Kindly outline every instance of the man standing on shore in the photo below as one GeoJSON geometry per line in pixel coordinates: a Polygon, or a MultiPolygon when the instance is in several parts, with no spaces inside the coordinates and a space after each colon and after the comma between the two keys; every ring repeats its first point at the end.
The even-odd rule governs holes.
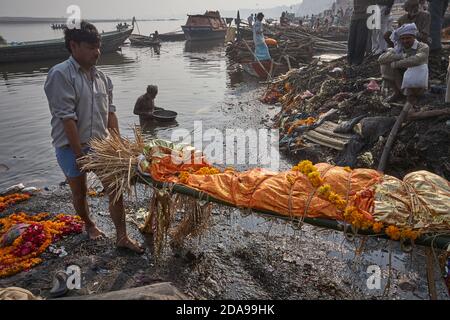
{"type": "Polygon", "coordinates": [[[431,41],[430,48],[430,53],[434,54],[438,54],[442,48],[441,37],[441,33],[443,25],[444,17],[448,6],[449,0],[427,0],[430,2],[429,7],[430,17],[431,15],[430,32],[431,41]]]}
{"type": "Polygon", "coordinates": [[[391,29],[392,25],[392,19],[390,15],[391,7],[387,6],[380,6],[380,11],[381,15],[380,20],[380,29],[376,29],[372,30],[371,38],[372,40],[371,49],[373,54],[379,54],[383,52],[388,48],[388,44],[385,40],[385,36],[386,32],[391,29]]]}
{"type": "MultiPolygon", "coordinates": [[[[65,29],[65,41],[66,47],[71,54],[70,58],[52,68],[48,74],[44,89],[47,97],[51,114],[52,137],[57,160],[69,183],[76,212],[84,221],[86,230],[90,239],[98,239],[104,235],[91,219],[87,199],[86,173],[80,171],[77,160],[89,152],[88,142],[93,138],[105,138],[109,132],[119,134],[118,120],[115,111],[115,107],[112,103],[112,83],[109,77],[95,67],[100,55],[100,36],[95,26],[89,23],[82,21],[79,29],[65,29]]],[[[124,207],[122,196],[115,204],[113,200],[115,195],[109,192],[109,206],[110,214],[116,229],[117,240],[116,247],[124,247],[139,253],[144,251],[139,244],[129,238],[126,231],[124,207]]]]}
{"type": "Polygon", "coordinates": [[[420,4],[419,0],[407,0],[404,5],[404,8],[407,13],[398,19],[398,27],[407,24],[413,23],[417,26],[418,30],[417,40],[426,44],[430,44],[429,33],[430,35],[430,13],[420,10],[420,4]]]}
{"type": "MultiPolygon", "coordinates": [[[[369,15],[367,12],[367,8],[371,5],[387,6],[388,8],[392,7],[394,0],[354,0],[354,10],[351,19],[348,42],[348,63],[351,65],[360,65],[363,61],[368,45],[368,40],[372,38],[369,36],[369,30],[367,26],[367,22],[369,15]]],[[[390,10],[385,11],[385,13],[389,14],[390,10]]]]}

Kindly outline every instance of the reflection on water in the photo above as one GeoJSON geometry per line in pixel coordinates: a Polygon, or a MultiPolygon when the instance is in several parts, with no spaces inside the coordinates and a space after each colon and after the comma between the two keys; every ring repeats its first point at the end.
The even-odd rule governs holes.
{"type": "Polygon", "coordinates": [[[224,47],[224,43],[223,40],[218,39],[220,40],[204,41],[185,41],[185,47],[184,51],[187,52],[198,52],[196,53],[208,52],[212,50],[215,50],[220,49],[224,47]]]}
{"type": "Polygon", "coordinates": [[[229,81],[229,87],[231,88],[235,87],[241,83],[245,81],[249,82],[252,81],[256,82],[258,78],[249,79],[247,79],[251,77],[250,75],[246,75],[242,68],[237,68],[236,64],[227,68],[227,73],[229,81]],[[246,79],[245,75],[246,76],[248,77],[246,79]]]}
{"type": "MultiPolygon", "coordinates": [[[[146,123],[142,124],[147,134],[170,140],[172,130],[178,126],[192,131],[194,121],[201,120],[205,128],[219,125],[230,120],[231,114],[222,112],[223,101],[235,99],[233,89],[230,85],[230,77],[227,72],[227,63],[223,43],[196,43],[173,42],[162,44],[160,54],[151,48],[139,48],[124,46],[121,52],[103,55],[97,66],[111,78],[114,86],[114,103],[116,108],[122,135],[132,136],[132,127],[139,122],[139,118],[132,113],[136,99],[144,93],[148,84],[158,84],[159,92],[156,101],[156,105],[178,113],[177,122],[170,123],[146,123]]],[[[0,188],[21,182],[38,186],[56,184],[64,179],[56,161],[50,137],[50,113],[43,88],[48,71],[53,66],[62,61],[56,60],[0,65],[0,150],[0,164],[6,165],[11,170],[0,172],[0,188]]]]}
{"type": "Polygon", "coordinates": [[[165,128],[165,129],[174,128],[178,127],[179,124],[176,120],[168,122],[165,122],[157,121],[153,119],[146,119],[140,118],[139,121],[140,127],[145,137],[154,138],[158,137],[157,133],[159,128],[160,129],[165,128]]]}
{"type": "MultiPolygon", "coordinates": [[[[0,73],[5,81],[8,86],[8,80],[12,78],[29,77],[33,77],[39,75],[45,74],[55,65],[65,60],[66,59],[52,59],[48,60],[44,60],[28,62],[16,63],[0,64],[0,73]]],[[[101,56],[98,63],[98,67],[101,68],[105,66],[116,66],[134,63],[135,59],[126,56],[118,52],[113,53],[109,53],[101,56]]]]}

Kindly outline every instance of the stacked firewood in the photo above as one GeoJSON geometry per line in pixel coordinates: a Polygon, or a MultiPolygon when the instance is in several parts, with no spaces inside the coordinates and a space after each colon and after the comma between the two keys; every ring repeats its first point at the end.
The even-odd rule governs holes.
{"type": "MultiPolygon", "coordinates": [[[[310,62],[313,57],[312,40],[307,38],[302,41],[278,40],[278,46],[269,46],[269,51],[271,56],[274,61],[287,65],[293,68],[297,68],[310,62]]],[[[242,40],[242,41],[231,44],[227,47],[227,54],[229,58],[237,62],[251,61],[255,61],[254,52],[255,49],[253,41],[242,40]]]]}
{"type": "MultiPolygon", "coordinates": [[[[276,46],[269,46],[270,55],[274,61],[286,65],[288,69],[301,67],[311,62],[314,55],[324,53],[332,53],[345,54],[347,50],[346,43],[334,41],[318,37],[306,31],[306,29],[300,26],[292,27],[266,26],[264,30],[264,35],[268,38],[274,39],[278,42],[276,46]]],[[[251,38],[251,31],[249,28],[241,30],[243,40],[230,43],[227,48],[227,56],[234,61],[238,62],[251,61],[255,61],[254,52],[254,44],[251,38]]]]}

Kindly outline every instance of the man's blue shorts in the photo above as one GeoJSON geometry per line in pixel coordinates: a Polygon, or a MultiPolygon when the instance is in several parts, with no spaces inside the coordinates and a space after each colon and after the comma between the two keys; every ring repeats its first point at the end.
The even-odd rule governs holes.
{"type": "MultiPolygon", "coordinates": [[[[76,162],[76,157],[70,146],[66,146],[62,147],[56,147],[55,150],[57,161],[62,170],[66,177],[71,178],[75,178],[83,175],[84,174],[80,171],[76,162]]],[[[85,147],[81,150],[86,154],[90,151],[90,147],[85,147]]]]}

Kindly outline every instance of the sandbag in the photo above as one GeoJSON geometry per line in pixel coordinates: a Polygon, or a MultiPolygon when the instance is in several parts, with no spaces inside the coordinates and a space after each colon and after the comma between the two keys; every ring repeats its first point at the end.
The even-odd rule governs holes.
{"type": "Polygon", "coordinates": [[[428,87],[428,66],[427,64],[423,64],[418,66],[413,67],[409,67],[405,72],[403,77],[402,88],[401,86],[402,89],[409,88],[422,88],[427,89],[428,87]]]}

